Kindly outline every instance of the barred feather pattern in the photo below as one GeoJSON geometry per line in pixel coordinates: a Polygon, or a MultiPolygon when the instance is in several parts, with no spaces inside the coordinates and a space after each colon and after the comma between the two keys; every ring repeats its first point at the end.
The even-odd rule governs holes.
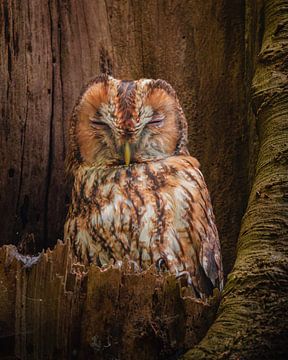
{"type": "MultiPolygon", "coordinates": [[[[107,101],[113,114],[113,124],[109,124],[109,137],[120,137],[118,128],[123,130],[123,139],[115,139],[113,144],[106,141],[104,130],[99,128],[96,138],[92,132],[90,141],[101,141],[101,151],[87,155],[87,143],[83,143],[85,151],[81,151],[81,125],[77,133],[78,122],[86,121],[81,106],[85,100],[85,91],[75,108],[72,118],[72,139],[70,159],[72,165],[74,180],[72,199],[65,226],[65,240],[71,242],[78,258],[84,263],[93,262],[100,266],[123,260],[125,256],[138,264],[140,269],[144,269],[162,260],[170,272],[176,275],[188,272],[195,295],[202,297],[211,294],[214,287],[223,288],[223,275],[220,245],[209,193],[197,160],[190,156],[186,147],[187,139],[187,123],[174,91],[168,83],[161,81],[145,81],[139,96],[139,84],[117,81],[105,77],[89,85],[88,89],[100,83],[104,84],[101,92],[113,89],[112,94],[102,97],[90,114],[90,107],[87,115],[89,119],[101,108],[104,112],[107,101]],[[168,105],[171,109],[171,101],[175,99],[173,110],[175,114],[162,128],[154,129],[154,123],[147,131],[145,126],[145,134],[131,139],[131,133],[135,128],[134,118],[145,105],[145,101],[157,103],[158,89],[160,92],[161,112],[166,113],[163,109],[163,94],[168,97],[168,105]],[[165,140],[156,138],[162,135],[164,126],[173,123],[180,134],[176,134],[173,146],[166,147],[162,155],[158,148],[165,140]],[[120,148],[127,137],[127,126],[129,130],[129,142],[136,145],[134,159],[129,166],[122,165],[120,148]],[[72,159],[75,148],[78,155],[77,159],[72,159]],[[117,129],[112,131],[115,121],[119,124],[117,129]],[[101,152],[105,146],[110,147],[106,153],[101,152]],[[149,100],[149,96],[156,95],[156,99],[149,100]],[[156,89],[156,94],[151,94],[152,88],[156,89]],[[110,149],[114,146],[115,153],[110,149]],[[148,146],[154,146],[153,151],[148,146]]],[[[85,133],[85,142],[90,139],[85,133]]],[[[91,130],[88,123],[86,132],[91,130]]]]}

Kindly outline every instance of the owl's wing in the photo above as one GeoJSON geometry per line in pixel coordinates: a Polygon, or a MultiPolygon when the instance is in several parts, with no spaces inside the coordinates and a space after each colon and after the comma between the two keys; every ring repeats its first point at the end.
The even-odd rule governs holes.
{"type": "Polygon", "coordinates": [[[184,255],[181,260],[185,263],[185,267],[192,275],[192,281],[195,288],[199,293],[211,294],[215,286],[222,290],[223,284],[223,276],[222,263],[219,239],[209,193],[203,176],[199,168],[199,164],[197,160],[189,156],[184,156],[178,164],[178,170],[177,174],[178,180],[178,184],[174,191],[175,191],[176,206],[175,225],[178,235],[178,241],[180,244],[184,255]]]}

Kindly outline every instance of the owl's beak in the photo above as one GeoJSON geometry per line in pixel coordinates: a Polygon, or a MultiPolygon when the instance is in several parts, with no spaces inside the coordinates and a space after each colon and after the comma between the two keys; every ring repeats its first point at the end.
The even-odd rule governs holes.
{"type": "Polygon", "coordinates": [[[129,166],[129,165],[131,161],[131,147],[129,142],[127,141],[126,140],[124,147],[124,155],[125,165],[128,166],[129,166]]]}

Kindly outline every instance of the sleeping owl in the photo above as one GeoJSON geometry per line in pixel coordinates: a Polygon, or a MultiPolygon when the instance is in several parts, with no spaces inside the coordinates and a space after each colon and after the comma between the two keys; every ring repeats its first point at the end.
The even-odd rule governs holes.
{"type": "Polygon", "coordinates": [[[88,83],[75,105],[71,119],[70,130],[70,151],[67,158],[68,171],[75,177],[71,203],[65,225],[64,235],[65,241],[70,241],[79,260],[85,263],[94,262],[100,266],[120,262],[126,257],[137,264],[141,270],[154,264],[158,267],[164,267],[177,276],[186,275],[196,297],[204,297],[212,293],[214,287],[222,288],[223,278],[220,245],[209,194],[197,160],[189,155],[187,147],[187,122],[174,90],[168,83],[162,80],[141,79],[137,81],[118,80],[108,75],[100,75],[88,83]]]}

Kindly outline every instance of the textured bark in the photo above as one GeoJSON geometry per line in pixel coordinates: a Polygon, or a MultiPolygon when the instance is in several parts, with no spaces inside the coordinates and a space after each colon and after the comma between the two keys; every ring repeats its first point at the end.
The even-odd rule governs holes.
{"type": "Polygon", "coordinates": [[[111,1],[37,0],[24,2],[3,0],[0,7],[1,45],[0,72],[1,76],[0,191],[0,214],[6,214],[0,228],[0,242],[16,244],[24,233],[34,233],[38,250],[55,244],[56,238],[62,238],[63,225],[71,190],[64,180],[64,158],[66,153],[68,117],[83,85],[88,79],[101,71],[112,72],[116,78],[162,78],[170,82],[177,91],[189,122],[190,152],[200,160],[205,177],[211,192],[223,249],[225,270],[228,274],[235,259],[235,247],[241,220],[248,196],[247,158],[246,143],[248,129],[245,114],[244,51],[244,2],[240,0],[227,0],[211,1],[193,0],[159,1],[149,0],[111,1]]]}
{"type": "Polygon", "coordinates": [[[218,306],[219,294],[215,293],[214,298],[205,303],[188,296],[189,289],[182,287],[180,282],[170,275],[158,275],[153,268],[140,274],[129,270],[129,266],[121,270],[112,268],[102,271],[96,265],[85,269],[83,265],[75,264],[71,255],[70,247],[59,242],[53,251],[42,252],[39,257],[26,257],[19,254],[14,246],[3,246],[0,250],[0,358],[12,358],[37,360],[44,359],[132,359],[165,359],[170,356],[176,356],[200,341],[213,321],[215,312],[218,306]]]}
{"type": "Polygon", "coordinates": [[[278,0],[266,0],[264,10],[264,35],[252,85],[252,95],[259,134],[260,146],[255,179],[251,192],[248,207],[244,216],[238,245],[237,258],[233,271],[229,275],[221,303],[218,318],[200,344],[186,354],[183,359],[282,359],[287,358],[288,350],[287,336],[288,332],[288,320],[286,315],[288,306],[288,223],[287,219],[288,207],[287,149],[288,129],[288,45],[288,1],[278,0]]]}

